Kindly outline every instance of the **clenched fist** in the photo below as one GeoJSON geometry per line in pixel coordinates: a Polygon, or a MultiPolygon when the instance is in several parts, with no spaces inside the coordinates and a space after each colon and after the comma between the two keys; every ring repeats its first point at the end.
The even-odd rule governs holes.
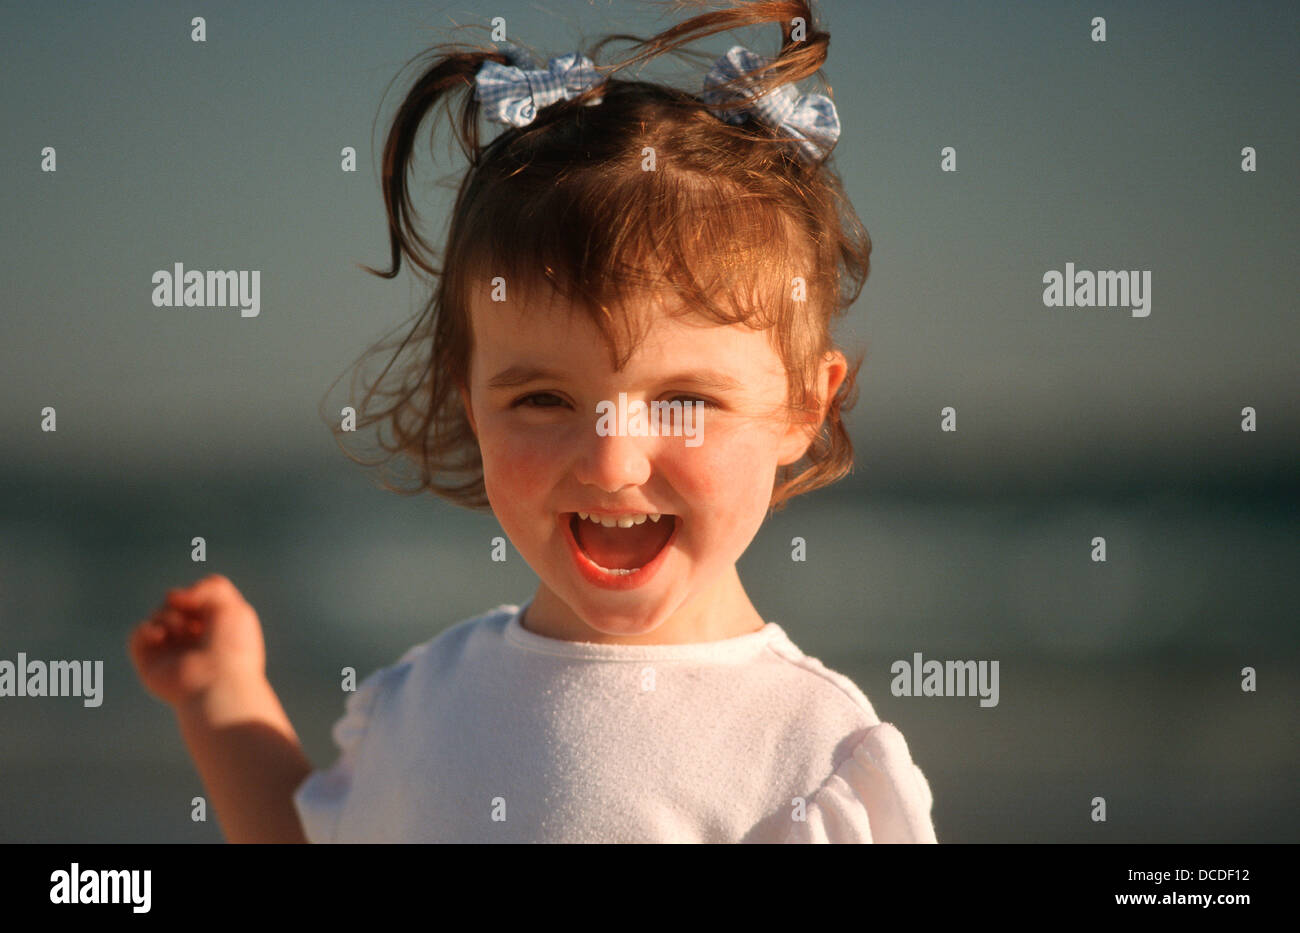
{"type": "Polygon", "coordinates": [[[128,651],[144,686],[154,695],[173,706],[188,703],[217,686],[236,686],[265,679],[265,647],[258,615],[228,578],[213,574],[187,588],[169,590],[161,607],[132,630],[128,640],[128,651]]]}

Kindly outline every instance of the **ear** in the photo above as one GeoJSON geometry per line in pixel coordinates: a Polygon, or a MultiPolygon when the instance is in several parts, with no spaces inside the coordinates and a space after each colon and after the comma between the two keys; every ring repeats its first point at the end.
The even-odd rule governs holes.
{"type": "Polygon", "coordinates": [[[804,456],[823,424],[830,401],[838,390],[846,377],[848,369],[847,361],[843,353],[833,349],[824,356],[818,372],[814,412],[793,418],[790,422],[779,443],[778,464],[783,466],[794,463],[804,456]]]}
{"type": "Polygon", "coordinates": [[[461,402],[471,429],[477,438],[478,432],[473,413],[469,390],[466,385],[462,382],[457,384],[461,402]]]}

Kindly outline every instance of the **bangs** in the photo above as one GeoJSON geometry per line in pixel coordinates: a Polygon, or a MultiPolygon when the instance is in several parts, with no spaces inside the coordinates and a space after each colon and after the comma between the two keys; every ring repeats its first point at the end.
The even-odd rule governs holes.
{"type": "MultiPolygon", "coordinates": [[[[486,158],[467,194],[482,185],[491,196],[467,196],[461,241],[449,245],[447,268],[452,292],[466,297],[475,289],[490,289],[493,278],[504,277],[508,294],[518,297],[544,282],[572,305],[585,311],[609,341],[617,369],[622,367],[650,325],[646,296],[658,297],[674,316],[696,315],[720,325],[743,323],[756,329],[774,328],[793,311],[788,306],[794,276],[811,277],[807,233],[796,237],[784,206],[762,191],[747,190],[713,172],[675,135],[646,132],[643,146],[628,143],[626,136],[604,125],[617,110],[607,107],[599,116],[582,114],[579,139],[556,140],[552,132],[526,148],[504,136],[494,158],[486,158]],[[623,139],[621,153],[603,153],[598,139],[623,139]],[[568,154],[585,148],[589,158],[575,160],[568,154]],[[549,151],[565,153],[559,165],[549,151]]],[[[720,121],[706,115],[708,129],[718,132],[720,121]]],[[[636,114],[623,113],[620,122],[636,124],[636,114]]],[[[575,122],[559,123],[572,135],[575,122]]]]}

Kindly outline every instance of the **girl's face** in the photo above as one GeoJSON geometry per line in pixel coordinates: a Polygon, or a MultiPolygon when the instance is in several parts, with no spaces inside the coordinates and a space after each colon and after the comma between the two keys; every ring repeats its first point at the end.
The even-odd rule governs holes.
{"type": "MultiPolygon", "coordinates": [[[[786,374],[764,331],[668,316],[656,305],[653,324],[621,373],[613,371],[607,344],[587,316],[544,287],[537,302],[477,300],[471,309],[474,347],[464,404],[480,446],[487,497],[499,522],[518,552],[542,580],[526,620],[531,631],[578,640],[645,643],[708,640],[755,628],[757,616],[741,587],[734,565],[754,537],[767,512],[778,466],[799,460],[810,442],[810,424],[786,421],[786,374]],[[619,434],[620,393],[625,411],[635,402],[706,402],[675,423],[682,436],[619,434]],[[578,518],[577,513],[639,517],[637,513],[661,515],[627,528],[604,528],[578,518]]],[[[835,352],[822,367],[821,398],[829,398],[845,375],[843,356],[835,352]]]]}

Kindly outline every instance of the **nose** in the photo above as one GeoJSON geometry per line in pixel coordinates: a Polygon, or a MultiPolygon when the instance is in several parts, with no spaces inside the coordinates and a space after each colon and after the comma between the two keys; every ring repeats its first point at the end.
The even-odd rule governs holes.
{"type": "Polygon", "coordinates": [[[574,468],[575,478],[584,485],[594,486],[608,493],[615,493],[627,486],[637,486],[646,483],[650,477],[651,465],[646,443],[654,439],[634,436],[600,435],[593,429],[583,443],[583,448],[574,468]]]}

